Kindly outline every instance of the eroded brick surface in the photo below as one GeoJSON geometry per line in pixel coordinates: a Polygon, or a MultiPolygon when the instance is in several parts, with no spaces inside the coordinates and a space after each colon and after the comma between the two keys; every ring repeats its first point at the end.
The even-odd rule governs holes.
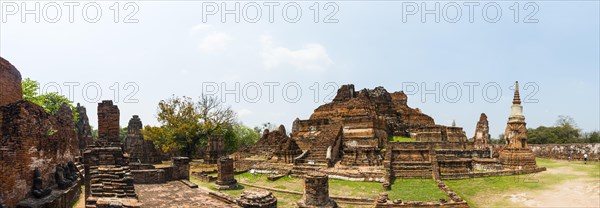
{"type": "Polygon", "coordinates": [[[144,207],[189,208],[203,207],[218,208],[230,208],[237,207],[239,206],[226,203],[213,198],[208,195],[208,193],[199,188],[190,188],[181,182],[179,181],[172,181],[162,184],[135,184],[136,192],[140,201],[144,202],[144,207]]]}
{"type": "Polygon", "coordinates": [[[46,113],[43,108],[35,104],[21,99],[21,76],[14,66],[4,59],[0,58],[0,114],[0,168],[2,176],[0,180],[0,197],[3,203],[9,207],[14,207],[19,201],[31,196],[35,168],[40,169],[43,189],[51,187],[56,184],[54,176],[56,164],[64,164],[73,161],[78,153],[78,144],[71,110],[66,104],[62,105],[54,116],[46,113]]]}

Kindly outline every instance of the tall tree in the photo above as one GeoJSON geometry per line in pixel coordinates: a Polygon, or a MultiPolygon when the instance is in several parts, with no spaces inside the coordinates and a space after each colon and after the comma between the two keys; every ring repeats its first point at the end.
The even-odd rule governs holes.
{"type": "Polygon", "coordinates": [[[173,97],[167,100],[163,100],[159,102],[157,118],[161,126],[157,127],[146,126],[143,131],[145,137],[151,140],[165,152],[179,151],[182,155],[193,157],[197,151],[204,149],[206,145],[208,135],[223,135],[227,149],[231,151],[236,149],[239,144],[245,144],[245,142],[236,141],[241,137],[238,135],[246,136],[246,134],[239,133],[237,119],[237,114],[228,106],[224,106],[217,97],[202,95],[197,103],[188,97],[173,97]]]}

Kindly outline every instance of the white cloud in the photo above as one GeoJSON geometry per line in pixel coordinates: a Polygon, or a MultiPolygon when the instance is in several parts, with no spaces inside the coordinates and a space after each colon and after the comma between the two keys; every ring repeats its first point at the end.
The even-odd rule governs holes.
{"type": "Polygon", "coordinates": [[[260,36],[260,41],[263,48],[261,54],[265,68],[293,67],[300,70],[317,71],[321,71],[326,69],[333,65],[333,61],[329,57],[326,50],[322,45],[314,43],[305,44],[301,49],[293,50],[284,47],[274,46],[272,39],[272,37],[265,35],[260,36]]]}
{"type": "Polygon", "coordinates": [[[198,24],[194,26],[193,26],[190,31],[191,35],[192,34],[203,32],[208,30],[213,26],[209,24],[198,24]]]}
{"type": "Polygon", "coordinates": [[[203,37],[201,41],[199,46],[202,51],[209,53],[220,53],[226,50],[230,44],[233,40],[232,36],[226,33],[222,32],[213,32],[203,37]]]}
{"type": "Polygon", "coordinates": [[[228,33],[215,30],[213,26],[209,24],[197,24],[190,29],[190,35],[193,37],[199,37],[200,41],[198,46],[200,50],[206,53],[212,54],[216,54],[221,53],[228,49],[230,45],[234,38],[228,33]]]}
{"type": "Polygon", "coordinates": [[[253,111],[246,109],[242,109],[238,111],[237,112],[237,113],[240,118],[253,114],[253,111]]]}

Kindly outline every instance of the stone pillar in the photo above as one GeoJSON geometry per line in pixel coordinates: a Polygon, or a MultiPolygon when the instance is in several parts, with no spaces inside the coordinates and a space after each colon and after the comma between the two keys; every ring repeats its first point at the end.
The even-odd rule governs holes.
{"type": "Polygon", "coordinates": [[[237,199],[238,205],[245,208],[276,208],[277,206],[277,200],[276,198],[271,192],[262,190],[245,190],[237,199]]]}
{"type": "Polygon", "coordinates": [[[329,198],[328,185],[328,175],[323,173],[315,172],[311,172],[305,176],[304,181],[304,192],[303,196],[301,200],[297,202],[298,207],[327,207],[329,208],[338,207],[335,201],[329,198]]]}
{"type": "Polygon", "coordinates": [[[173,169],[172,174],[172,179],[175,180],[189,180],[189,173],[190,167],[189,163],[190,161],[188,157],[172,157],[171,160],[172,165],[173,169]]]}
{"type": "Polygon", "coordinates": [[[218,160],[218,175],[215,187],[220,190],[227,189],[234,189],[238,186],[237,182],[234,177],[234,170],[233,159],[232,159],[228,157],[223,157],[218,160]]]}

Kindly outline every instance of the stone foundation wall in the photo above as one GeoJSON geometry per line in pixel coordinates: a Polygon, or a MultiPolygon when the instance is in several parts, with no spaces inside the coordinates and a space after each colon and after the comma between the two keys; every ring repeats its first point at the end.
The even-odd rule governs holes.
{"type": "Polygon", "coordinates": [[[549,158],[554,159],[568,159],[568,154],[570,153],[572,159],[577,160],[583,160],[583,156],[586,152],[588,155],[588,160],[600,160],[600,143],[577,143],[575,144],[529,144],[530,148],[537,157],[549,158]]]}
{"type": "Polygon", "coordinates": [[[137,184],[157,184],[164,183],[167,181],[165,177],[165,171],[161,169],[148,169],[144,170],[131,170],[131,172],[134,178],[134,183],[137,184]]]}

